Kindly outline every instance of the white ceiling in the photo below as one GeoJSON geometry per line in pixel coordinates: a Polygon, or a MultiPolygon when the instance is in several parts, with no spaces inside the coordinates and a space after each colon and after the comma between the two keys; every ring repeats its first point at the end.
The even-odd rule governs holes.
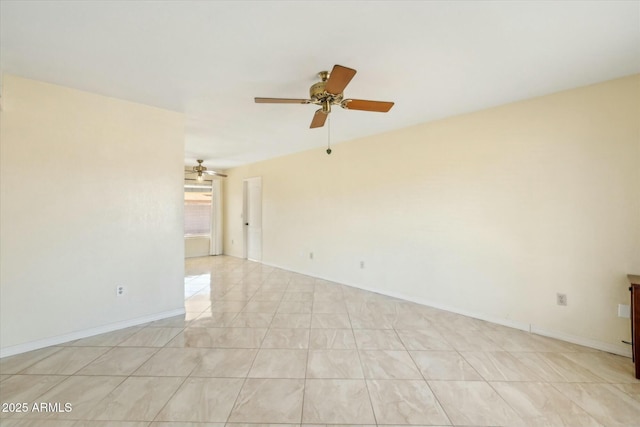
{"type": "Polygon", "coordinates": [[[192,166],[197,158],[204,158],[207,167],[220,169],[326,145],[328,128],[308,129],[315,105],[254,105],[254,96],[306,98],[317,73],[339,63],[359,71],[345,91],[346,97],[397,102],[388,114],[333,109],[330,140],[334,143],[640,72],[640,1],[495,2],[485,1],[376,1],[277,2],[273,1],[0,1],[0,65],[5,72],[186,113],[185,163],[192,166]]]}

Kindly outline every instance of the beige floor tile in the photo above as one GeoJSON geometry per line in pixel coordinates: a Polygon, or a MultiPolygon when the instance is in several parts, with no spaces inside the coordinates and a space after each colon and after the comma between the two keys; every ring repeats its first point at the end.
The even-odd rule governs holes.
{"type": "Polygon", "coordinates": [[[229,323],[229,327],[237,327],[266,328],[270,325],[274,315],[271,313],[240,313],[229,323]]]}
{"type": "Polygon", "coordinates": [[[99,420],[120,420],[143,421],[152,421],[184,381],[183,377],[166,377],[162,378],[148,377],[129,377],[99,403],[93,410],[89,418],[99,420]]]}
{"type": "Polygon", "coordinates": [[[502,349],[499,343],[490,339],[479,330],[460,329],[454,328],[448,324],[438,325],[438,330],[440,333],[454,349],[462,352],[465,351],[498,351],[502,349]]]}
{"type": "Polygon", "coordinates": [[[0,423],[1,427],[76,427],[76,421],[56,420],[47,420],[45,425],[42,420],[14,419],[3,419],[0,423]]]}
{"type": "Polygon", "coordinates": [[[312,311],[313,301],[282,301],[277,309],[277,313],[283,313],[296,314],[294,313],[303,314],[310,314],[312,311]]]}
{"type": "Polygon", "coordinates": [[[640,404],[630,396],[619,389],[610,384],[566,383],[554,383],[553,386],[592,416],[595,419],[608,427],[626,427],[640,425],[640,404]]]}
{"type": "Polygon", "coordinates": [[[293,301],[300,302],[309,301],[313,301],[313,292],[302,292],[297,290],[295,291],[288,291],[283,294],[282,302],[287,301],[293,301]]]}
{"type": "MultiPolygon", "coordinates": [[[[209,290],[202,289],[201,291],[194,294],[190,296],[185,295],[185,302],[193,302],[197,301],[204,302],[208,302],[210,305],[221,298],[214,294],[209,290]]],[[[229,292],[228,290],[225,290],[224,293],[225,294],[229,292]]]]}
{"type": "Polygon", "coordinates": [[[483,333],[493,341],[498,342],[505,351],[514,352],[525,352],[548,351],[551,347],[544,342],[533,339],[534,335],[527,332],[505,327],[495,327],[497,328],[483,330],[483,333]]]}
{"type": "Polygon", "coordinates": [[[344,302],[329,301],[322,301],[314,300],[313,305],[313,313],[321,313],[325,314],[338,313],[347,313],[346,307],[344,302]]]}
{"type": "Polygon", "coordinates": [[[544,380],[537,373],[510,353],[502,351],[490,352],[479,352],[460,352],[465,359],[486,381],[539,381],[544,380]]]}
{"type": "Polygon", "coordinates": [[[398,424],[449,425],[449,419],[424,380],[419,381],[381,380],[367,380],[368,387],[376,419],[378,424],[398,424]]]}
{"type": "Polygon", "coordinates": [[[48,347],[0,359],[0,373],[5,374],[16,374],[36,363],[48,357],[61,350],[64,347],[48,347]]]}
{"type": "Polygon", "coordinates": [[[312,314],[311,328],[315,328],[336,329],[351,328],[351,325],[348,314],[338,313],[331,314],[317,313],[312,314]]]}
{"type": "Polygon", "coordinates": [[[531,340],[539,346],[536,351],[543,352],[557,352],[561,353],[570,352],[597,352],[598,350],[559,340],[534,334],[531,334],[531,340]]]}
{"type": "Polygon", "coordinates": [[[353,328],[356,329],[393,329],[393,324],[395,316],[391,314],[371,313],[353,313],[349,312],[350,321],[353,328]]]}
{"type": "Polygon", "coordinates": [[[417,329],[411,330],[400,329],[396,331],[406,349],[411,350],[453,350],[453,348],[438,331],[434,329],[426,330],[417,329]]]}
{"type": "Polygon", "coordinates": [[[315,278],[314,283],[315,287],[313,292],[336,292],[342,290],[342,285],[338,283],[322,279],[315,278]]]}
{"type": "Polygon", "coordinates": [[[433,327],[431,321],[424,315],[416,312],[404,311],[400,310],[398,312],[393,320],[393,327],[396,329],[432,329],[433,327]]]}
{"type": "Polygon", "coordinates": [[[545,363],[549,368],[550,372],[562,378],[564,382],[605,382],[604,380],[586,368],[568,359],[563,355],[559,353],[546,352],[537,353],[537,357],[545,363]]]}
{"type": "MultiPolygon", "coordinates": [[[[451,425],[447,424],[449,425],[428,425],[430,426],[422,425],[412,425],[412,427],[448,427],[451,425]]],[[[408,427],[405,425],[384,425],[384,427],[408,427]]],[[[333,427],[335,426],[330,426],[333,427]]]]}
{"type": "Polygon", "coordinates": [[[279,301],[249,301],[243,309],[242,312],[267,313],[275,313],[280,303],[279,301]]]}
{"type": "Polygon", "coordinates": [[[407,351],[385,350],[360,350],[360,355],[365,378],[372,379],[424,379],[407,351]]]}
{"type": "Polygon", "coordinates": [[[212,339],[212,347],[219,348],[259,348],[267,331],[267,328],[216,328],[207,330],[210,332],[212,339]]]}
{"type": "Polygon", "coordinates": [[[218,312],[241,312],[245,308],[248,303],[244,301],[217,301],[211,305],[211,306],[207,311],[213,313],[218,312]]]}
{"type": "Polygon", "coordinates": [[[201,363],[203,355],[206,350],[198,348],[162,348],[137,369],[132,375],[135,376],[155,376],[159,377],[166,376],[188,376],[193,370],[197,366],[201,363]]]}
{"type": "MultiPolygon", "coordinates": [[[[76,422],[72,427],[148,427],[149,423],[145,421],[140,422],[132,421],[107,421],[85,420],[81,420],[76,422]]],[[[205,425],[200,427],[206,427],[205,425]]],[[[180,427],[179,425],[175,427],[180,427]]]]}
{"type": "Polygon", "coordinates": [[[301,418],[304,384],[304,380],[300,379],[247,379],[241,390],[235,405],[229,418],[228,422],[265,423],[299,423],[301,418]]]}
{"type": "MultiPolygon", "coordinates": [[[[147,427],[225,427],[225,423],[211,423],[189,422],[167,422],[157,421],[152,423],[147,427]]],[[[253,427],[260,427],[257,425],[253,425],[253,427]]],[[[231,423],[226,425],[231,426],[231,423]]],[[[287,427],[292,427],[291,425],[287,427]]]]}
{"type": "Polygon", "coordinates": [[[309,342],[309,329],[281,328],[272,328],[268,330],[262,344],[262,348],[266,348],[299,349],[308,348],[309,342]]]}
{"type": "MultiPolygon", "coordinates": [[[[376,425],[356,424],[308,424],[304,423],[306,424],[301,424],[301,427],[376,427],[376,425]]],[[[234,426],[229,426],[232,427],[234,426]]],[[[400,426],[395,426],[398,427],[400,426]]]]}
{"type": "Polygon", "coordinates": [[[131,374],[153,355],[159,350],[157,348],[137,347],[133,348],[129,347],[116,347],[111,349],[97,359],[86,366],[78,372],[78,375],[122,375],[127,376],[131,374]]]}
{"type": "Polygon", "coordinates": [[[479,320],[443,310],[439,310],[429,318],[437,324],[433,325],[442,333],[452,331],[461,330],[459,331],[474,332],[484,329],[484,322],[479,320]]]}
{"type": "Polygon", "coordinates": [[[270,327],[275,328],[304,328],[309,329],[311,322],[311,314],[305,314],[299,313],[295,314],[281,313],[276,313],[271,323],[270,327]]]}
{"type": "Polygon", "coordinates": [[[11,374],[0,374],[0,383],[4,381],[12,376],[11,374]]]}
{"type": "Polygon", "coordinates": [[[284,293],[288,288],[287,279],[279,282],[266,280],[261,287],[259,291],[266,292],[284,293]]]}
{"type": "Polygon", "coordinates": [[[640,402],[640,381],[635,382],[637,383],[631,384],[614,384],[615,387],[623,391],[630,396],[639,402],[640,402]]]}
{"type": "Polygon", "coordinates": [[[205,422],[226,422],[243,383],[243,379],[219,378],[188,378],[157,416],[156,421],[182,421],[205,422]]]}
{"type": "MultiPolygon", "coordinates": [[[[68,403],[72,403],[72,408],[71,412],[53,413],[47,418],[66,419],[72,419],[77,420],[90,418],[90,414],[99,402],[110,393],[124,381],[127,377],[107,376],[84,376],[76,375],[68,378],[50,390],[39,398],[38,401],[43,402],[59,402],[63,404],[68,403]]],[[[38,414],[30,414],[30,417],[38,417],[38,414]]]]}
{"type": "Polygon", "coordinates": [[[221,297],[216,300],[225,301],[248,301],[254,296],[256,292],[252,290],[232,290],[226,293],[221,297]]]}
{"type": "Polygon", "coordinates": [[[310,341],[309,346],[313,349],[356,349],[356,345],[354,335],[352,329],[310,329],[310,341]]]}
{"type": "Polygon", "coordinates": [[[309,379],[306,382],[304,394],[304,404],[302,422],[310,424],[376,424],[365,380],[309,379]]]}
{"type": "Polygon", "coordinates": [[[313,282],[297,282],[293,281],[295,282],[290,282],[286,292],[301,292],[314,294],[313,293],[315,290],[315,286],[313,282]]]}
{"type": "Polygon", "coordinates": [[[344,301],[350,315],[367,314],[396,314],[395,303],[388,301],[382,305],[380,303],[381,300],[372,298],[371,295],[366,293],[357,295],[352,295],[348,292],[342,292],[345,296],[344,301]]]}
{"type": "Polygon", "coordinates": [[[337,284],[338,285],[331,289],[325,289],[319,288],[314,290],[314,300],[320,301],[343,302],[345,297],[344,298],[344,293],[341,285],[337,284]]]}
{"type": "Polygon", "coordinates": [[[109,347],[116,346],[144,328],[141,326],[135,326],[110,332],[74,341],[68,344],[68,345],[76,347],[84,346],[97,347],[102,346],[109,347]]]}
{"type": "Polygon", "coordinates": [[[451,421],[455,425],[492,426],[515,426],[522,421],[509,406],[493,389],[488,383],[479,381],[427,381],[430,387],[451,421]]]}
{"type": "Polygon", "coordinates": [[[191,327],[185,329],[173,338],[165,347],[186,348],[214,348],[214,331],[218,328],[207,328],[191,327]]]}
{"type": "Polygon", "coordinates": [[[458,352],[452,351],[410,351],[411,356],[425,378],[433,380],[461,380],[470,381],[483,379],[478,373],[458,352]]]}
{"type": "Polygon", "coordinates": [[[26,374],[43,374],[70,375],[75,373],[108,351],[110,348],[102,347],[66,347],[39,361],[23,371],[26,374]]]}
{"type": "Polygon", "coordinates": [[[639,383],[635,376],[634,364],[629,358],[602,352],[586,352],[582,353],[574,352],[563,353],[564,357],[587,369],[607,382],[614,383],[639,383]]]}
{"type": "Polygon", "coordinates": [[[539,355],[542,353],[526,352],[510,352],[510,354],[529,370],[533,372],[544,382],[562,382],[567,379],[562,374],[563,369],[559,369],[552,364],[547,362],[539,355]]]}
{"type": "Polygon", "coordinates": [[[257,354],[258,350],[254,349],[208,349],[203,353],[201,363],[192,371],[191,376],[196,377],[229,377],[242,378],[246,377],[250,369],[257,354]]]}
{"type": "Polygon", "coordinates": [[[307,368],[307,378],[346,379],[359,379],[364,378],[359,355],[356,350],[310,350],[307,368]]]}
{"type": "Polygon", "coordinates": [[[184,306],[185,304],[185,310],[188,312],[202,312],[207,309],[211,306],[211,302],[209,301],[194,301],[186,300],[184,306]]]}
{"type": "Polygon", "coordinates": [[[197,317],[189,323],[188,328],[209,328],[228,327],[233,321],[239,313],[237,312],[204,312],[197,317]]]}
{"type": "Polygon", "coordinates": [[[526,426],[545,426],[550,425],[561,426],[598,427],[602,425],[570,400],[564,396],[550,384],[531,382],[495,382],[490,384],[498,393],[517,413],[524,421],[526,426]]]}
{"type": "Polygon", "coordinates": [[[1,383],[0,389],[0,402],[4,403],[33,402],[43,394],[67,378],[66,376],[50,375],[15,375],[1,383]]]}
{"type": "Polygon", "coordinates": [[[258,353],[251,369],[248,375],[251,378],[305,378],[305,374],[307,361],[307,350],[291,349],[261,349],[258,353]]]}
{"type": "Polygon", "coordinates": [[[130,347],[162,347],[168,343],[173,338],[177,335],[182,332],[183,328],[144,328],[120,343],[119,346],[130,347]]]}
{"type": "Polygon", "coordinates": [[[358,349],[363,350],[404,350],[405,348],[394,330],[361,329],[354,329],[354,335],[358,349]]]}

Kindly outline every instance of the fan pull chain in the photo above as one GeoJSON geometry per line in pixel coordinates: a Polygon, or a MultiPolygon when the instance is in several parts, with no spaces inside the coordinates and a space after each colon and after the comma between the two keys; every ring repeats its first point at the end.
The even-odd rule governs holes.
{"type": "Polygon", "coordinates": [[[328,132],[328,147],[326,151],[327,154],[330,155],[332,151],[330,147],[330,136],[331,134],[330,129],[331,117],[329,114],[328,121],[328,126],[327,124],[328,132]]]}

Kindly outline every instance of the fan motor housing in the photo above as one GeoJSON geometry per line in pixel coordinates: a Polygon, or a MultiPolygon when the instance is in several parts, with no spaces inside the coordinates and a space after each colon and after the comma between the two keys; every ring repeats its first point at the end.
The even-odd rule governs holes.
{"type": "Polygon", "coordinates": [[[326,96],[326,92],[325,89],[326,85],[326,81],[321,81],[323,82],[318,82],[314,84],[310,87],[310,98],[314,100],[318,100],[326,96]]]}
{"type": "Polygon", "coordinates": [[[322,104],[326,102],[324,101],[329,101],[330,104],[340,104],[343,99],[343,94],[333,94],[327,93],[325,89],[326,87],[327,81],[322,81],[314,84],[310,87],[310,98],[314,104],[322,104]]]}

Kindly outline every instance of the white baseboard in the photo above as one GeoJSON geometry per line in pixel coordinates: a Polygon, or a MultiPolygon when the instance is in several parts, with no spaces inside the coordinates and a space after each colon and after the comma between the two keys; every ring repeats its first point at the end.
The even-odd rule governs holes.
{"type": "Polygon", "coordinates": [[[269,263],[263,262],[263,264],[273,267],[309,276],[342,284],[347,286],[372,292],[439,309],[473,318],[508,327],[521,330],[539,335],[556,339],[615,354],[631,358],[631,348],[622,344],[617,345],[557,331],[549,330],[524,322],[520,322],[489,315],[485,313],[471,311],[432,301],[399,293],[370,288],[364,286],[342,282],[333,278],[323,277],[314,275],[307,272],[298,271],[285,267],[269,263]]]}
{"type": "Polygon", "coordinates": [[[33,341],[0,349],[0,358],[6,357],[68,342],[101,334],[114,331],[121,329],[184,314],[186,309],[182,308],[153,314],[100,326],[57,336],[33,341]]]}

